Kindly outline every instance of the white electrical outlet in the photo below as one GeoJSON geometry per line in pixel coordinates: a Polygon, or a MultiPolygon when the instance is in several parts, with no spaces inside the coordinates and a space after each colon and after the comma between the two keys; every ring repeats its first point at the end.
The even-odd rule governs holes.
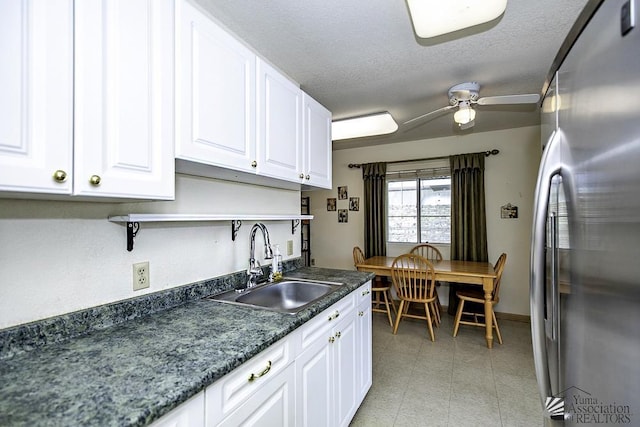
{"type": "Polygon", "coordinates": [[[149,262],[142,262],[133,264],[133,291],[139,290],[150,287],[149,272],[149,262]]]}
{"type": "Polygon", "coordinates": [[[288,240],[287,243],[287,255],[293,255],[293,240],[288,240]]]}

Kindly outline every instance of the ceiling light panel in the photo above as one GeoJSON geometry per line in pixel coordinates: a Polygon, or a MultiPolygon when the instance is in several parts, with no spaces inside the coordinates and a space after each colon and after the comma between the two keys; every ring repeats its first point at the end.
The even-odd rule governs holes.
{"type": "Polygon", "coordinates": [[[473,26],[490,21],[500,16],[506,9],[507,0],[407,0],[410,13],[416,35],[421,38],[430,38],[473,26]]]}
{"type": "Polygon", "coordinates": [[[393,117],[387,112],[340,120],[332,122],[332,141],[346,139],[388,134],[395,132],[399,128],[393,117]]]}

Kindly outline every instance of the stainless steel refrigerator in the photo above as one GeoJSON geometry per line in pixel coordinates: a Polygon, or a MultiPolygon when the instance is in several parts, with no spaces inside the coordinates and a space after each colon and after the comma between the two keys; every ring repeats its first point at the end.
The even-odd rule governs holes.
{"type": "Polygon", "coordinates": [[[532,238],[530,290],[532,338],[537,379],[546,425],[586,426],[640,425],[640,14],[638,8],[640,1],[601,0],[588,2],[558,54],[545,84],[542,108],[542,143],[544,150],[537,183],[532,238]]]}

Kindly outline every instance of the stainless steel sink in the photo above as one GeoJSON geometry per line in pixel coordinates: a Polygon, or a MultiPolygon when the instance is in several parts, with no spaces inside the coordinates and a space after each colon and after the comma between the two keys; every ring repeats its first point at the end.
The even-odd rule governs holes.
{"type": "Polygon", "coordinates": [[[234,291],[230,291],[217,295],[206,297],[206,299],[227,303],[254,307],[286,313],[295,314],[325,296],[339,289],[343,285],[339,283],[311,281],[296,279],[285,279],[283,281],[261,285],[247,290],[240,293],[234,291]]]}

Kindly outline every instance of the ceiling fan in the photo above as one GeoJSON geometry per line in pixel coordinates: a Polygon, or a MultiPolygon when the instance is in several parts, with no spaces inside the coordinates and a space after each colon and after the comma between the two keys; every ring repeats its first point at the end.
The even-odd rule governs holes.
{"type": "Polygon", "coordinates": [[[472,107],[473,104],[481,105],[530,104],[536,104],[539,100],[539,94],[526,94],[494,96],[479,98],[479,93],[480,85],[476,82],[465,82],[451,87],[448,91],[449,105],[414,118],[403,123],[405,125],[422,120],[431,119],[449,110],[457,109],[454,114],[454,120],[458,125],[460,129],[467,129],[473,127],[475,123],[475,111],[472,107]]]}

